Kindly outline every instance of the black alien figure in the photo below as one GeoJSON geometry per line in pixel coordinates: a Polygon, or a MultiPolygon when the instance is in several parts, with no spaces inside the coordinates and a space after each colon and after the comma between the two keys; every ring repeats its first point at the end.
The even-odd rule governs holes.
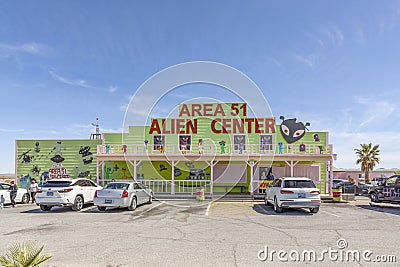
{"type": "Polygon", "coordinates": [[[288,144],[293,143],[301,139],[304,135],[306,130],[308,130],[306,126],[310,126],[310,123],[297,122],[297,118],[290,119],[286,119],[282,116],[279,117],[282,121],[282,122],[280,126],[280,130],[283,137],[288,144]]]}

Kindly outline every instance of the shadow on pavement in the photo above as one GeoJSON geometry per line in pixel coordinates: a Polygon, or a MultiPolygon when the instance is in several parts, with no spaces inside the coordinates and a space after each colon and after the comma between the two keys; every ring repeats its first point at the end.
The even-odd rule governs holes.
{"type": "MultiPolygon", "coordinates": [[[[70,212],[75,213],[78,211],[74,211],[69,207],[54,207],[49,211],[43,211],[37,206],[32,206],[32,209],[23,211],[21,213],[31,214],[40,213],[46,214],[49,213],[63,213],[70,212]]],[[[92,205],[85,205],[83,209],[80,211],[78,212],[86,212],[94,208],[98,209],[92,205]]]]}
{"type": "Polygon", "coordinates": [[[282,213],[277,213],[273,210],[272,206],[267,206],[264,204],[254,204],[253,206],[253,210],[256,212],[260,214],[269,215],[290,216],[312,216],[315,214],[310,213],[308,209],[295,208],[289,209],[284,209],[282,213]]]}
{"type": "Polygon", "coordinates": [[[354,205],[360,208],[373,211],[395,215],[400,216],[400,205],[395,206],[393,205],[388,205],[384,203],[374,203],[373,206],[364,204],[365,205],[354,205]]]}

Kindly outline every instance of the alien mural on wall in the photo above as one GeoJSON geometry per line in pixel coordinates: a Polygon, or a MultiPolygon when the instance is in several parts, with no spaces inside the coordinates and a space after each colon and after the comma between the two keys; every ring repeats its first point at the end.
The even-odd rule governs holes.
{"type": "Polygon", "coordinates": [[[297,122],[297,118],[289,119],[285,119],[284,116],[279,116],[282,121],[280,128],[281,133],[286,142],[290,144],[295,142],[299,140],[305,135],[305,131],[308,130],[306,126],[310,126],[310,123],[297,122]]]}

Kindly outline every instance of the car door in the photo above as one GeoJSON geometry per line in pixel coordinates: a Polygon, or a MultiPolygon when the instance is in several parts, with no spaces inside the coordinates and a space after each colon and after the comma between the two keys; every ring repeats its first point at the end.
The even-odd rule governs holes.
{"type": "Polygon", "coordinates": [[[134,191],[137,198],[137,203],[140,204],[144,203],[145,195],[145,193],[143,189],[139,183],[134,183],[134,191]]]}
{"type": "Polygon", "coordinates": [[[395,199],[395,188],[396,180],[399,178],[395,177],[392,177],[387,180],[383,188],[382,193],[385,200],[387,200],[391,201],[395,199]]]}
{"type": "Polygon", "coordinates": [[[282,179],[276,179],[273,183],[271,187],[269,188],[270,190],[268,194],[268,196],[267,196],[270,201],[274,201],[273,200],[277,193],[280,189],[282,181],[280,180],[282,179]]]}
{"type": "Polygon", "coordinates": [[[395,183],[394,190],[394,195],[392,200],[398,202],[400,202],[400,177],[398,177],[395,183]]]}
{"type": "Polygon", "coordinates": [[[85,202],[92,202],[94,198],[94,191],[92,191],[92,186],[89,180],[80,180],[79,183],[78,183],[82,190],[82,192],[84,196],[85,202]]]}
{"type": "Polygon", "coordinates": [[[89,180],[87,180],[87,185],[88,183],[87,189],[90,199],[90,201],[93,201],[94,200],[94,196],[96,191],[97,190],[99,189],[97,185],[93,182],[89,180]]]}
{"type": "Polygon", "coordinates": [[[8,190],[10,187],[10,185],[6,184],[0,184],[0,197],[3,196],[4,198],[4,203],[6,204],[11,203],[10,195],[10,191],[9,193],[8,190]]]}
{"type": "Polygon", "coordinates": [[[11,203],[10,195],[10,191],[9,193],[8,191],[10,187],[10,185],[2,183],[1,185],[0,183],[0,196],[1,198],[1,194],[4,198],[4,203],[7,204],[11,203]]]}

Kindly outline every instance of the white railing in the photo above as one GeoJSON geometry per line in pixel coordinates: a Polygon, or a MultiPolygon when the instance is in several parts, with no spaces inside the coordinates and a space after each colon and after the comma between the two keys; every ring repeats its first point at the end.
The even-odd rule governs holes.
{"type": "Polygon", "coordinates": [[[280,154],[332,154],[332,146],[331,144],[327,146],[318,143],[306,144],[278,144],[269,145],[249,144],[242,146],[231,144],[227,144],[223,147],[218,144],[204,145],[200,147],[197,145],[192,145],[190,150],[182,150],[178,144],[167,144],[162,146],[149,144],[146,146],[143,144],[117,145],[97,145],[97,154],[131,154],[135,155],[158,154],[162,153],[171,154],[218,154],[263,154],[267,155],[280,154]]]}
{"type": "Polygon", "coordinates": [[[137,180],[141,183],[146,186],[150,189],[155,193],[171,193],[173,192],[177,194],[181,193],[190,194],[195,194],[197,189],[202,187],[205,191],[205,193],[210,192],[210,185],[209,187],[210,181],[208,180],[175,180],[173,184],[171,180],[137,180]]]}

